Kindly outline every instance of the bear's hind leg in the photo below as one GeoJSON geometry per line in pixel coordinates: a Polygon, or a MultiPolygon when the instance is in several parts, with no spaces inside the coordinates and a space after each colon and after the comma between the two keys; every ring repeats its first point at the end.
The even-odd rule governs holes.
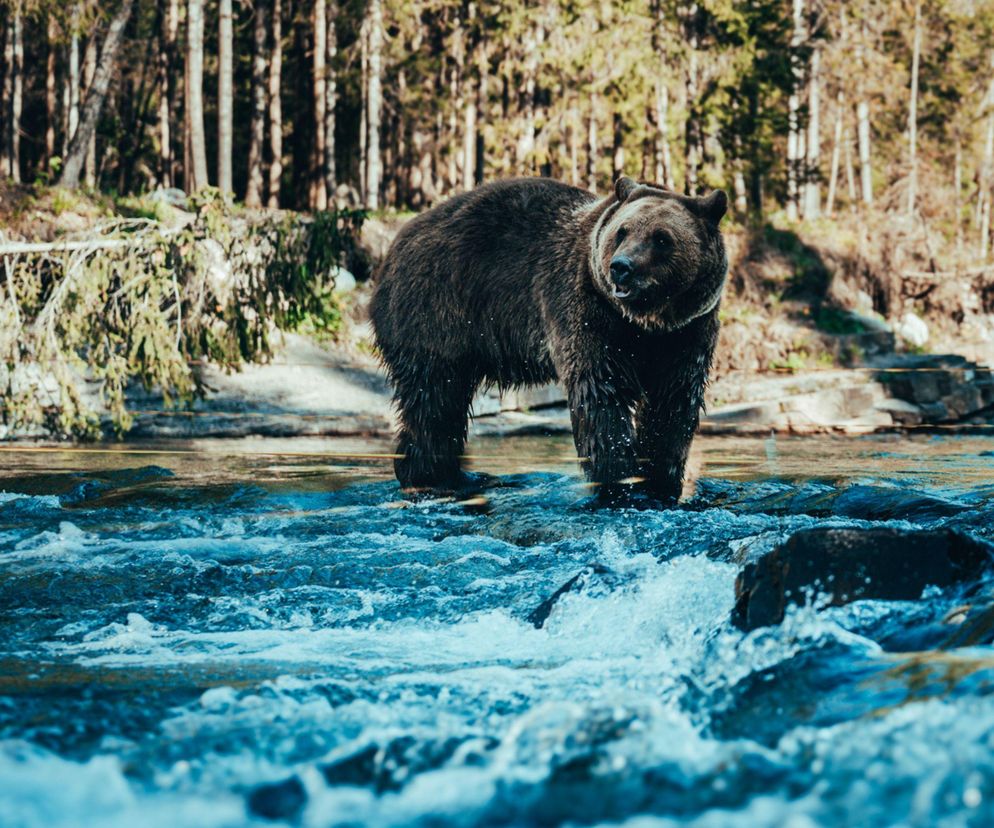
{"type": "Polygon", "coordinates": [[[434,358],[416,362],[417,367],[410,371],[394,375],[396,401],[400,417],[400,424],[395,472],[402,488],[417,488],[459,485],[462,479],[460,459],[466,440],[469,408],[479,381],[470,364],[454,362],[443,363],[434,358]]]}

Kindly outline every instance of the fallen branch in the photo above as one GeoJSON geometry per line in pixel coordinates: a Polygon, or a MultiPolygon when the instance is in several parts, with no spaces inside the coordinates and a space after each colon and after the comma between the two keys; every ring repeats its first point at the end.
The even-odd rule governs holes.
{"type": "Polygon", "coordinates": [[[901,273],[902,278],[927,280],[936,281],[950,279],[967,277],[971,278],[994,272],[994,264],[965,269],[961,271],[905,271],[901,273]]]}

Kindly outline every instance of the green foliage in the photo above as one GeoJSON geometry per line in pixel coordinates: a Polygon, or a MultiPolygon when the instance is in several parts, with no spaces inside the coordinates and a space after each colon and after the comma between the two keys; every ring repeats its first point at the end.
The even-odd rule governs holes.
{"type": "Polygon", "coordinates": [[[176,232],[145,220],[118,222],[109,233],[77,249],[5,257],[0,294],[0,422],[9,429],[43,429],[57,436],[96,437],[103,431],[97,411],[109,411],[111,428],[121,434],[132,425],[125,394],[133,382],[161,392],[168,405],[189,403],[201,390],[197,368],[204,359],[231,367],[271,357],[273,330],[306,326],[318,333],[332,334],[341,314],[332,294],[335,270],[356,238],[365,215],[360,211],[321,214],[313,219],[291,216],[250,223],[232,218],[223,200],[210,192],[197,199],[195,220],[176,232]]]}
{"type": "Polygon", "coordinates": [[[834,307],[823,305],[817,309],[814,315],[816,325],[818,329],[833,335],[849,335],[863,333],[865,328],[852,314],[834,307]]]}

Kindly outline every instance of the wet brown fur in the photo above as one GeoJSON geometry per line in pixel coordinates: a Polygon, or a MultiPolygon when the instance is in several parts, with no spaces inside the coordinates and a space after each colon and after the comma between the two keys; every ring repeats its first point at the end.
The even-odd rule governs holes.
{"type": "Polygon", "coordinates": [[[405,488],[457,485],[471,399],[482,383],[506,388],[558,380],[566,387],[577,451],[590,480],[607,485],[640,476],[653,495],[679,497],[688,450],[698,422],[718,327],[717,306],[727,267],[718,224],[727,202],[720,190],[705,198],[690,198],[622,177],[611,196],[600,200],[588,192],[548,179],[520,179],[489,184],[453,198],[409,222],[395,240],[379,272],[371,312],[377,343],[393,382],[400,419],[397,477],[405,488]],[[614,254],[631,258],[640,290],[628,300],[615,299],[608,271],[614,254]]]}

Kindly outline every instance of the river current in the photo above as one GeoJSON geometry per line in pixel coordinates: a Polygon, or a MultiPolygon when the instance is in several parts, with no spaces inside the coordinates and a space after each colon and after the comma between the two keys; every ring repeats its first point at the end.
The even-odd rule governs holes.
{"type": "MultiPolygon", "coordinates": [[[[994,635],[949,645],[965,597],[962,588],[928,589],[919,601],[862,601],[835,608],[815,594],[777,626],[742,633],[729,622],[738,571],[800,529],[813,526],[954,528],[994,542],[994,439],[921,437],[782,440],[700,439],[695,449],[696,487],[679,508],[667,510],[593,509],[564,439],[483,440],[471,446],[474,467],[497,474],[499,484],[459,499],[411,501],[399,492],[380,444],[313,441],[223,443],[89,453],[8,451],[0,478],[0,826],[234,826],[286,822],[306,826],[626,825],[649,826],[990,825],[994,820],[994,635]]],[[[971,584],[971,603],[994,594],[994,583],[971,584]]]]}

